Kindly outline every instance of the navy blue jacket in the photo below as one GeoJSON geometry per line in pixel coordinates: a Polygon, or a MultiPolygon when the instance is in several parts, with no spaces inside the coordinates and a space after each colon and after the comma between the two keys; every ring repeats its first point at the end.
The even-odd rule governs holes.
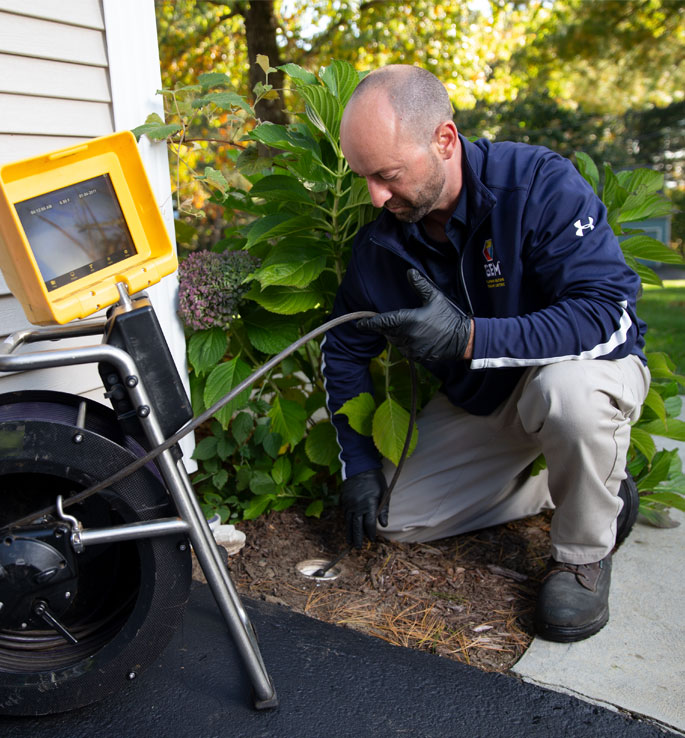
{"type": "MultiPolygon", "coordinates": [[[[637,318],[635,306],[640,283],[637,274],[626,265],[616,237],[607,221],[605,206],[568,160],[545,148],[507,142],[493,143],[482,139],[472,143],[460,136],[463,147],[462,165],[466,214],[461,225],[457,211],[446,228],[452,253],[440,258],[423,258],[432,251],[417,225],[399,222],[388,210],[360,231],[334,305],[334,316],[357,310],[384,312],[422,304],[405,277],[412,266],[424,274],[475,320],[473,360],[425,364],[442,383],[441,389],[455,405],[477,415],[489,414],[509,395],[527,367],[577,359],[618,359],[634,353],[643,360],[645,324],[637,318]]],[[[352,322],[330,331],[322,344],[329,411],[338,434],[344,478],[381,465],[372,440],[353,431],[344,416],[334,414],[347,399],[373,390],[367,364],[385,347],[385,338],[359,332],[352,322]]]]}

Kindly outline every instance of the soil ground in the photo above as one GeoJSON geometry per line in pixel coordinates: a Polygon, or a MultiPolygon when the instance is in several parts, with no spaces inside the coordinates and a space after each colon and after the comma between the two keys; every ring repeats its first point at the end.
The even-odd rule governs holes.
{"type": "Polygon", "coordinates": [[[310,579],[298,572],[297,564],[308,559],[331,560],[346,548],[342,518],[337,510],[325,512],[321,519],[309,518],[293,508],[235,525],[246,534],[246,546],[229,560],[232,576],[241,594],[286,606],[292,610],[337,625],[352,628],[401,646],[424,650],[468,663],[489,671],[507,671],[522,655],[533,638],[532,619],[536,595],[547,563],[549,544],[549,513],[473,533],[424,544],[382,541],[351,552],[339,562],[340,574],[336,579],[310,579]]]}

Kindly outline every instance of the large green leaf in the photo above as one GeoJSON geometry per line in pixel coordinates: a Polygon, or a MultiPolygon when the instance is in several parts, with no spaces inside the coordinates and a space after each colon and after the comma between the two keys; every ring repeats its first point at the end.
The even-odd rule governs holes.
{"type": "Polygon", "coordinates": [[[579,171],[584,178],[590,183],[595,193],[597,193],[599,184],[599,172],[595,163],[588,154],[579,151],[575,153],[575,155],[579,171]]]}
{"type": "Polygon", "coordinates": [[[309,466],[303,463],[298,463],[296,462],[294,466],[292,480],[292,485],[300,485],[312,478],[317,472],[309,466]]]}
{"type": "MultiPolygon", "coordinates": [[[[373,420],[373,440],[379,451],[394,464],[398,464],[405,443],[409,425],[410,414],[389,396],[376,410],[373,420]]],[[[416,426],[413,427],[409,452],[414,449],[418,436],[416,426]]]]}
{"type": "Polygon", "coordinates": [[[212,167],[205,167],[204,173],[204,177],[198,177],[198,179],[203,179],[218,189],[224,195],[230,186],[224,175],[218,170],[212,167]]]}
{"type": "Polygon", "coordinates": [[[649,352],[647,355],[648,367],[651,373],[652,379],[671,379],[685,386],[685,377],[675,373],[675,364],[668,354],[661,352],[649,352]]]}
{"type": "Polygon", "coordinates": [[[673,492],[660,492],[658,487],[657,491],[649,495],[645,495],[645,499],[654,502],[656,502],[670,506],[685,512],[685,497],[673,492]]]}
{"type": "Polygon", "coordinates": [[[605,180],[602,195],[602,199],[608,210],[610,217],[614,210],[620,207],[628,196],[628,192],[620,186],[618,179],[609,165],[605,164],[604,168],[605,180]]]}
{"type": "Polygon", "coordinates": [[[305,511],[305,515],[309,517],[314,517],[319,518],[324,509],[324,505],[323,500],[318,499],[311,502],[308,506],[305,511]]]}
{"type": "Polygon", "coordinates": [[[656,452],[656,447],[651,435],[651,434],[641,428],[633,426],[631,429],[631,441],[635,446],[648,460],[652,459],[656,452]]]}
{"type": "Polygon", "coordinates": [[[323,71],[320,78],[338,100],[344,109],[358,83],[358,74],[352,65],[347,62],[334,60],[323,71]]]}
{"type": "Polygon", "coordinates": [[[157,113],[151,113],[146,119],[145,123],[133,129],[132,132],[138,140],[141,135],[147,135],[149,139],[157,141],[163,140],[181,130],[181,126],[177,124],[166,124],[157,113]]]}
{"type": "Polygon", "coordinates": [[[193,108],[199,108],[209,104],[214,104],[220,109],[229,111],[235,108],[241,108],[246,111],[249,115],[254,116],[254,111],[245,98],[234,92],[226,91],[208,94],[196,100],[192,104],[193,108]]]}
{"type": "Polygon", "coordinates": [[[368,392],[364,392],[348,400],[337,410],[335,414],[341,414],[346,416],[350,425],[356,432],[366,436],[371,436],[373,431],[373,417],[376,410],[376,404],[372,395],[368,392]]]}
{"type": "Polygon", "coordinates": [[[306,287],[321,274],[326,265],[326,255],[319,249],[306,244],[282,243],[276,247],[258,270],[253,273],[252,277],[260,282],[263,288],[273,285],[282,285],[294,287],[306,287]]]}
{"type": "Polygon", "coordinates": [[[618,218],[620,223],[627,223],[639,221],[647,219],[669,215],[673,209],[671,203],[661,195],[655,193],[647,194],[641,192],[628,195],[621,207],[621,211],[618,218]]]}
{"type": "Polygon", "coordinates": [[[214,327],[210,329],[193,333],[190,337],[188,344],[188,358],[191,365],[195,371],[201,374],[205,373],[211,369],[218,363],[225,353],[227,344],[227,336],[223,329],[214,327]]]}
{"type": "Polygon", "coordinates": [[[307,152],[311,153],[317,161],[321,162],[321,152],[318,143],[303,126],[292,126],[288,129],[284,126],[268,122],[264,122],[251,131],[249,137],[270,147],[301,154],[307,152]]]}
{"type": "Polygon", "coordinates": [[[627,265],[637,273],[643,285],[649,284],[662,287],[663,283],[658,274],[644,264],[640,262],[629,254],[624,254],[627,265]]]}
{"type": "Polygon", "coordinates": [[[362,205],[371,204],[371,199],[366,180],[360,177],[355,177],[352,182],[347,198],[344,202],[343,209],[346,209],[350,207],[358,207],[362,205]]]}
{"type": "Polygon", "coordinates": [[[666,422],[666,410],[664,400],[658,392],[651,386],[644,401],[644,405],[650,408],[662,422],[666,422]]]}
{"type": "Polygon", "coordinates": [[[268,414],[271,419],[271,427],[272,431],[279,434],[282,438],[284,442],[294,446],[303,438],[305,430],[307,416],[305,408],[299,404],[276,395],[271,408],[268,414]]]}
{"type": "Polygon", "coordinates": [[[270,175],[263,178],[254,185],[250,191],[251,196],[262,197],[271,201],[281,201],[296,202],[308,204],[312,204],[310,193],[298,180],[293,177],[284,175],[270,175]]]}
{"type": "Polygon", "coordinates": [[[283,444],[283,440],[280,434],[276,433],[268,433],[262,441],[262,445],[267,454],[273,459],[276,459],[283,444]]]}
{"type": "Polygon", "coordinates": [[[329,137],[331,141],[337,141],[339,134],[340,120],[342,116],[343,109],[340,103],[327,88],[320,85],[305,85],[298,89],[299,94],[304,98],[307,104],[305,110],[308,117],[316,127],[329,137]]]}
{"type": "Polygon", "coordinates": [[[208,436],[197,443],[191,457],[196,460],[206,460],[215,456],[217,452],[217,438],[214,436],[208,436]]]}
{"type": "Polygon", "coordinates": [[[668,415],[672,417],[678,417],[682,410],[683,405],[682,396],[677,395],[666,398],[664,401],[665,408],[668,415]]]}
{"type": "Polygon", "coordinates": [[[248,249],[259,243],[276,237],[299,232],[308,231],[315,227],[311,217],[307,216],[294,216],[289,213],[276,213],[259,219],[253,223],[248,232],[246,246],[248,249]]]}
{"type": "Polygon", "coordinates": [[[667,479],[673,455],[677,454],[677,450],[671,451],[661,451],[657,453],[652,462],[650,470],[645,476],[635,481],[639,491],[653,491],[658,484],[667,479]]]}
{"type": "Polygon", "coordinates": [[[645,424],[640,424],[642,429],[652,434],[669,438],[675,440],[685,442],[685,422],[679,419],[669,418],[666,423],[658,419],[645,424]]]}
{"type": "Polygon", "coordinates": [[[317,424],[309,431],[305,444],[305,450],[308,457],[313,463],[328,467],[335,460],[339,453],[339,448],[335,430],[330,422],[325,421],[317,424]]]}
{"type": "Polygon", "coordinates": [[[317,84],[317,77],[312,73],[293,63],[288,63],[277,68],[282,71],[292,79],[305,84],[317,84]]]}
{"type": "Polygon", "coordinates": [[[250,344],[259,351],[269,355],[277,354],[285,349],[299,337],[298,325],[291,320],[269,312],[251,312],[242,316],[250,344]]]}
{"type": "MultiPolygon", "coordinates": [[[[243,512],[243,519],[248,520],[255,519],[265,511],[269,505],[271,501],[275,499],[274,494],[266,493],[264,494],[258,494],[251,500],[250,504],[243,512]]],[[[257,476],[250,479],[250,487],[251,491],[273,488],[274,492],[277,488],[275,483],[263,472],[255,472],[257,476]]]]}
{"type": "Polygon", "coordinates": [[[621,241],[621,247],[625,255],[629,254],[634,257],[652,261],[675,264],[683,264],[683,259],[677,252],[657,240],[645,235],[636,235],[621,241]]]}
{"type": "Polygon", "coordinates": [[[250,412],[243,411],[238,413],[231,424],[231,431],[234,439],[239,446],[244,444],[254,429],[254,417],[250,412]]]}
{"type": "MultiPolygon", "coordinates": [[[[207,379],[204,391],[204,404],[208,408],[218,401],[249,376],[251,372],[250,367],[238,357],[221,364],[212,371],[207,379]]],[[[224,428],[228,427],[232,414],[246,405],[249,399],[250,390],[248,387],[217,412],[216,417],[224,428]]]]}
{"type": "Polygon", "coordinates": [[[231,86],[231,79],[225,73],[215,72],[200,74],[198,80],[204,93],[205,92],[213,87],[222,86],[231,86]]]}
{"type": "Polygon", "coordinates": [[[679,526],[680,522],[672,519],[669,514],[669,509],[658,503],[651,503],[648,495],[641,497],[639,510],[643,520],[655,527],[665,529],[675,528],[679,526]]]}
{"type": "Polygon", "coordinates": [[[291,315],[307,311],[322,303],[322,296],[314,287],[299,288],[283,286],[270,286],[259,292],[251,290],[248,296],[268,311],[284,315],[291,315]]]}
{"type": "Polygon", "coordinates": [[[622,188],[628,192],[635,193],[639,191],[646,194],[652,193],[656,193],[662,190],[664,186],[664,174],[654,170],[645,168],[638,168],[640,169],[622,171],[617,173],[617,179],[622,188]]]}
{"type": "Polygon", "coordinates": [[[284,455],[277,458],[272,467],[271,476],[278,485],[284,485],[289,482],[292,474],[292,464],[289,457],[284,455]]]}

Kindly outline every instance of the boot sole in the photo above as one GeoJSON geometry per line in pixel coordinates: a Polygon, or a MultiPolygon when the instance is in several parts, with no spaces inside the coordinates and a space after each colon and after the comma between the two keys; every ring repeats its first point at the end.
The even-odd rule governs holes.
{"type": "Polygon", "coordinates": [[[609,619],[609,612],[608,608],[600,615],[600,617],[591,623],[576,627],[566,626],[559,626],[546,623],[536,622],[535,626],[536,634],[541,638],[550,641],[565,643],[580,641],[585,639],[597,633],[606,625],[609,619]]]}

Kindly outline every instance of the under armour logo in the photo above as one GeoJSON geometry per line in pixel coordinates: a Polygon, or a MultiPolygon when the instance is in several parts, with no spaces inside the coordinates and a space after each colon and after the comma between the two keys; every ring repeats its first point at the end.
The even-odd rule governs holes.
{"type": "Polygon", "coordinates": [[[576,229],[576,235],[580,237],[584,236],[584,230],[594,230],[594,219],[588,215],[588,224],[582,224],[580,219],[573,224],[576,229]]]}

